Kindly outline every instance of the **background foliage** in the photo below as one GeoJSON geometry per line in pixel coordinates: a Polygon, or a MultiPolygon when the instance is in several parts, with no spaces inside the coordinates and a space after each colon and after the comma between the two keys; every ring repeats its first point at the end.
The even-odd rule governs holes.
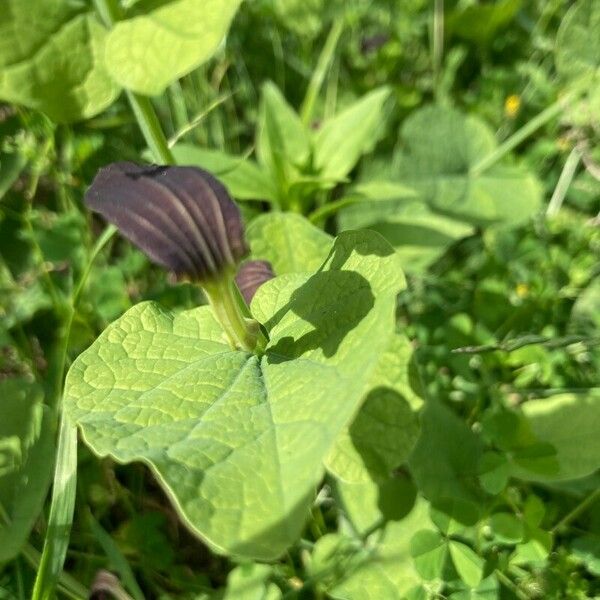
{"type": "MultiPolygon", "coordinates": [[[[205,598],[462,599],[591,598],[600,596],[600,440],[600,143],[600,5],[592,0],[561,1],[363,0],[96,0],[6,0],[0,19],[0,380],[0,598],[52,597],[85,598],[91,588],[119,598],[205,598]],[[206,506],[184,506],[186,477],[154,457],[155,445],[170,450],[163,423],[146,449],[123,447],[108,418],[88,410],[94,391],[75,366],[68,380],[65,407],[81,421],[88,449],[62,415],[64,377],[71,363],[106,330],[87,355],[100,364],[123,347],[123,339],[110,352],[101,344],[127,323],[135,330],[145,310],[152,322],[180,329],[137,346],[127,360],[147,359],[161,345],[181,349],[182,331],[214,331],[199,287],[172,279],[83,208],[82,197],[98,169],[115,159],[200,165],[220,177],[243,210],[252,257],[271,261],[278,278],[263,288],[252,305],[253,313],[270,319],[278,298],[302,283],[331,311],[340,288],[351,296],[360,288],[344,280],[344,266],[328,264],[321,282],[306,277],[320,269],[331,248],[346,248],[352,270],[366,277],[380,307],[346,336],[342,353],[317,358],[312,372],[286,373],[310,381],[305,390],[282,387],[272,401],[310,420],[312,428],[282,434],[256,471],[252,447],[234,435],[245,479],[256,485],[242,507],[247,530],[261,532],[254,545],[241,547],[220,507],[238,501],[235,487],[206,480],[206,506]],[[261,505],[272,484],[286,492],[282,501],[261,505]],[[352,254],[359,243],[378,250],[379,258],[352,254]],[[398,290],[395,332],[388,322],[398,290]],[[373,233],[341,233],[364,228],[378,232],[396,251],[373,233]],[[282,465],[273,459],[293,447],[282,465]]],[[[300,296],[295,316],[284,323],[296,336],[310,331],[300,296]]],[[[238,417],[226,414],[206,435],[214,440],[238,417]]],[[[199,462],[194,444],[178,450],[182,465],[199,462]]],[[[191,361],[214,341],[187,345],[184,358],[191,361]]],[[[252,398],[253,381],[239,392],[252,398]]]]}

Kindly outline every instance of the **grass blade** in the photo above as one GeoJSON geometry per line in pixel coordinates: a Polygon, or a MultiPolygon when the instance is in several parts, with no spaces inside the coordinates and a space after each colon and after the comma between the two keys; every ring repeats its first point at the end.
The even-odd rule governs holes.
{"type": "Polygon", "coordinates": [[[48,527],[40,564],[36,579],[32,596],[32,600],[49,600],[55,597],[55,588],[61,574],[69,542],[76,494],[77,446],[77,430],[68,420],[63,412],[60,423],[57,454],[48,527]]]}

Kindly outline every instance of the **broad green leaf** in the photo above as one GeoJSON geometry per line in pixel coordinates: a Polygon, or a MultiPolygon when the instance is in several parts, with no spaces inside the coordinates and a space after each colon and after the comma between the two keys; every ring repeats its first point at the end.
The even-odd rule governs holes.
{"type": "Polygon", "coordinates": [[[415,190],[401,183],[393,181],[380,181],[374,180],[360,183],[352,187],[348,193],[351,195],[357,195],[368,201],[372,201],[395,200],[403,198],[413,198],[418,195],[415,190]]]}
{"type": "Polygon", "coordinates": [[[449,15],[446,26],[450,34],[454,33],[463,38],[481,44],[491,41],[498,30],[509,24],[520,10],[523,0],[500,0],[494,3],[484,4],[472,4],[464,6],[461,10],[456,10],[449,15]]]}
{"type": "Polygon", "coordinates": [[[479,457],[481,453],[481,441],[449,408],[437,401],[429,401],[421,414],[421,434],[409,460],[410,468],[419,489],[427,499],[434,503],[451,499],[459,499],[476,503],[479,496],[477,482],[479,457]]]}
{"type": "Polygon", "coordinates": [[[415,564],[416,569],[423,579],[430,580],[440,578],[444,569],[448,554],[448,543],[437,531],[426,529],[418,531],[411,539],[410,544],[410,552],[415,564]]]}
{"type": "Polygon", "coordinates": [[[349,483],[361,483],[369,480],[384,481],[389,478],[393,470],[405,462],[417,439],[419,432],[417,412],[423,402],[412,389],[410,379],[412,348],[408,339],[397,333],[392,339],[389,348],[381,358],[371,380],[370,389],[358,413],[350,426],[338,439],[326,462],[327,469],[339,479],[349,483]]]}
{"type": "Polygon", "coordinates": [[[457,240],[472,234],[473,229],[470,225],[433,213],[422,201],[408,200],[383,200],[371,203],[361,203],[341,210],[338,221],[341,230],[368,228],[378,232],[392,244],[400,256],[404,270],[413,273],[423,271],[445,252],[447,248],[457,240]]]}
{"type": "MultiPolygon", "coordinates": [[[[402,520],[388,523],[382,533],[377,530],[369,540],[370,550],[365,550],[361,564],[353,563],[353,568],[342,573],[340,578],[334,583],[330,582],[327,588],[328,595],[337,600],[405,600],[409,592],[421,581],[414,564],[410,550],[410,540],[416,532],[430,524],[427,515],[427,504],[421,497],[415,504],[411,510],[402,520]],[[371,547],[371,540],[376,540],[377,544],[371,547]]],[[[335,552],[329,560],[335,561],[335,552]]]]}
{"type": "Polygon", "coordinates": [[[43,507],[43,503],[49,486],[54,458],[53,429],[49,413],[43,405],[43,393],[40,387],[24,379],[5,379],[0,382],[0,563],[10,560],[19,553],[43,507]]]}
{"type": "Polygon", "coordinates": [[[386,101],[390,96],[390,89],[386,87],[372,91],[338,114],[324,123],[314,137],[314,165],[321,176],[330,179],[343,180],[356,164],[362,155],[372,150],[383,132],[383,124],[384,118],[383,107],[386,101]]]}
{"type": "Polygon", "coordinates": [[[516,223],[527,219],[539,210],[541,203],[541,187],[532,175],[520,168],[501,164],[494,166],[480,174],[473,173],[472,169],[479,160],[493,151],[497,146],[494,136],[485,123],[472,116],[466,116],[453,109],[429,106],[417,111],[409,116],[402,127],[401,135],[403,147],[397,158],[397,175],[401,181],[417,188],[433,210],[449,217],[478,225],[488,225],[501,222],[516,223]]]}
{"type": "Polygon", "coordinates": [[[535,435],[544,443],[548,444],[555,449],[559,467],[558,472],[530,477],[535,480],[567,480],[585,477],[600,468],[600,437],[598,433],[600,426],[600,393],[595,390],[585,394],[562,394],[546,399],[528,401],[523,406],[523,411],[535,435]]]}
{"type": "Polygon", "coordinates": [[[276,194],[272,181],[262,169],[254,162],[243,157],[233,156],[221,151],[204,149],[196,145],[180,143],[171,148],[177,165],[197,166],[210,172],[217,177],[228,189],[233,198],[240,200],[249,200],[275,202],[276,194]]]}
{"type": "Polygon", "coordinates": [[[269,582],[269,578],[272,574],[272,567],[262,564],[245,564],[237,567],[230,572],[227,577],[227,586],[223,596],[223,600],[277,600],[282,597],[281,592],[275,584],[269,582]]]}
{"type": "Polygon", "coordinates": [[[142,1],[134,5],[135,15],[117,23],[107,36],[105,60],[111,75],[121,86],[138,93],[148,95],[159,95],[172,82],[181,77],[212,57],[227,33],[231,22],[242,0],[165,0],[159,3],[142,1]]]}
{"type": "Polygon", "coordinates": [[[524,527],[522,522],[512,514],[505,512],[494,513],[489,519],[489,523],[496,539],[503,543],[513,544],[522,541],[524,534],[524,527]]]}
{"type": "Polygon", "coordinates": [[[470,547],[463,543],[457,541],[451,540],[448,544],[450,555],[457,572],[464,583],[472,588],[477,587],[481,581],[483,573],[484,562],[470,547]]]}
{"type": "Polygon", "coordinates": [[[319,272],[294,283],[290,290],[267,302],[277,278],[261,286],[252,303],[273,308],[265,323],[271,339],[262,358],[229,348],[208,306],[172,315],[151,302],[137,305],[111,326],[74,362],[67,377],[64,404],[69,415],[81,428],[84,439],[99,456],[109,455],[119,462],[143,461],[151,468],[186,524],[218,552],[263,559],[278,557],[299,536],[316,487],[324,472],[322,464],[334,441],[356,411],[376,364],[388,345],[393,329],[396,295],[405,284],[393,249],[376,234],[364,231],[340,234],[319,272]]]}
{"type": "Polygon", "coordinates": [[[322,263],[331,246],[333,238],[313,225],[306,219],[299,215],[281,212],[274,212],[259,216],[251,222],[247,230],[247,238],[251,248],[252,258],[267,260],[272,264],[275,274],[280,275],[291,273],[303,273],[313,271],[322,263]]]}
{"type": "Polygon", "coordinates": [[[556,68],[563,77],[570,79],[588,75],[592,76],[600,74],[600,6],[596,0],[582,0],[574,3],[563,19],[557,35],[556,46],[556,68]]]}
{"type": "Polygon", "coordinates": [[[299,116],[287,102],[278,88],[272,82],[268,82],[262,86],[262,93],[256,147],[257,156],[260,163],[268,168],[282,185],[292,179],[291,169],[295,166],[300,167],[305,166],[310,157],[311,151],[310,142],[307,131],[299,116]]]}
{"type": "Polygon", "coordinates": [[[0,98],[6,101],[24,105],[44,112],[57,122],[68,122],[88,118],[102,111],[116,99],[119,89],[109,76],[104,63],[105,42],[107,33],[91,11],[89,3],[79,0],[68,2],[61,0],[4,0],[2,7],[2,14],[0,21],[0,98]]]}
{"type": "Polygon", "coordinates": [[[336,491],[345,513],[351,522],[355,530],[363,534],[378,524],[382,526],[389,521],[399,521],[411,511],[416,497],[416,488],[408,476],[401,473],[393,476],[384,481],[377,482],[370,480],[360,483],[348,483],[342,480],[337,480],[335,486],[336,491]]]}

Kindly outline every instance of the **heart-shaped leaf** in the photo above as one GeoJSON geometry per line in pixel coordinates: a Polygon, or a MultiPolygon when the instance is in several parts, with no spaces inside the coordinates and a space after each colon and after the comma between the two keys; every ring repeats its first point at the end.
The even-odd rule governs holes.
{"type": "Polygon", "coordinates": [[[517,166],[497,165],[480,174],[474,168],[479,160],[491,153],[497,146],[493,134],[484,122],[472,116],[466,116],[456,110],[434,106],[429,106],[412,113],[402,127],[401,137],[404,144],[402,151],[397,157],[397,174],[400,179],[418,189],[433,210],[450,217],[478,225],[488,225],[500,222],[518,222],[527,219],[537,211],[541,204],[541,189],[535,177],[517,166]]]}
{"type": "Polygon", "coordinates": [[[248,227],[246,234],[253,258],[267,260],[271,263],[276,275],[311,272],[321,264],[331,246],[333,238],[313,225],[302,216],[290,213],[277,212],[262,215],[253,220],[248,227]]]}
{"type": "Polygon", "coordinates": [[[100,112],[115,100],[119,92],[119,88],[110,77],[103,62],[107,32],[89,9],[88,2],[66,2],[62,0],[6,0],[2,6],[2,17],[0,21],[0,99],[43,111],[56,121],[65,122],[88,118],[100,112]]]}
{"type": "Polygon", "coordinates": [[[377,234],[368,231],[344,233],[336,239],[330,254],[316,274],[299,278],[281,294],[278,278],[262,285],[251,306],[258,307],[271,338],[263,357],[229,349],[208,306],[174,315],[149,302],[137,305],[106,330],[94,344],[75,361],[67,377],[64,405],[70,417],[78,424],[87,443],[101,456],[110,455],[120,462],[142,461],[150,466],[186,524],[218,551],[264,559],[278,557],[300,534],[315,488],[324,472],[322,463],[338,435],[354,414],[381,354],[386,350],[393,328],[396,295],[405,284],[394,250],[377,234]]]}
{"type": "Polygon", "coordinates": [[[134,7],[136,15],[117,23],[109,34],[106,46],[106,61],[109,70],[114,79],[127,89],[146,95],[159,95],[172,82],[181,77],[212,57],[228,30],[231,22],[242,0],[167,0],[162,2],[141,2],[134,7]]]}
{"type": "Polygon", "coordinates": [[[389,478],[393,470],[405,462],[417,439],[419,432],[419,426],[417,412],[423,402],[411,388],[410,376],[412,351],[410,343],[404,336],[397,334],[392,339],[388,350],[383,354],[371,380],[371,388],[351,425],[338,439],[327,460],[327,469],[338,478],[350,483],[361,483],[369,480],[384,481],[389,478]]]}

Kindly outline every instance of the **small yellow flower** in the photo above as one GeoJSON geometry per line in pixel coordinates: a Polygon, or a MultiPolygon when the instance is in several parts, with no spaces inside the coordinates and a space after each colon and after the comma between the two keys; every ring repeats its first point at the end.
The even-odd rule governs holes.
{"type": "Polygon", "coordinates": [[[566,152],[570,150],[571,150],[572,144],[568,137],[566,136],[562,136],[557,139],[557,145],[558,149],[562,152],[566,152]]]}
{"type": "Polygon", "coordinates": [[[516,287],[515,291],[518,297],[522,299],[526,297],[529,293],[529,288],[528,284],[524,283],[518,283],[516,287]]]}
{"type": "Polygon", "coordinates": [[[513,94],[506,98],[504,106],[505,114],[508,118],[512,119],[516,117],[520,109],[521,103],[521,99],[519,95],[513,94]]]}

